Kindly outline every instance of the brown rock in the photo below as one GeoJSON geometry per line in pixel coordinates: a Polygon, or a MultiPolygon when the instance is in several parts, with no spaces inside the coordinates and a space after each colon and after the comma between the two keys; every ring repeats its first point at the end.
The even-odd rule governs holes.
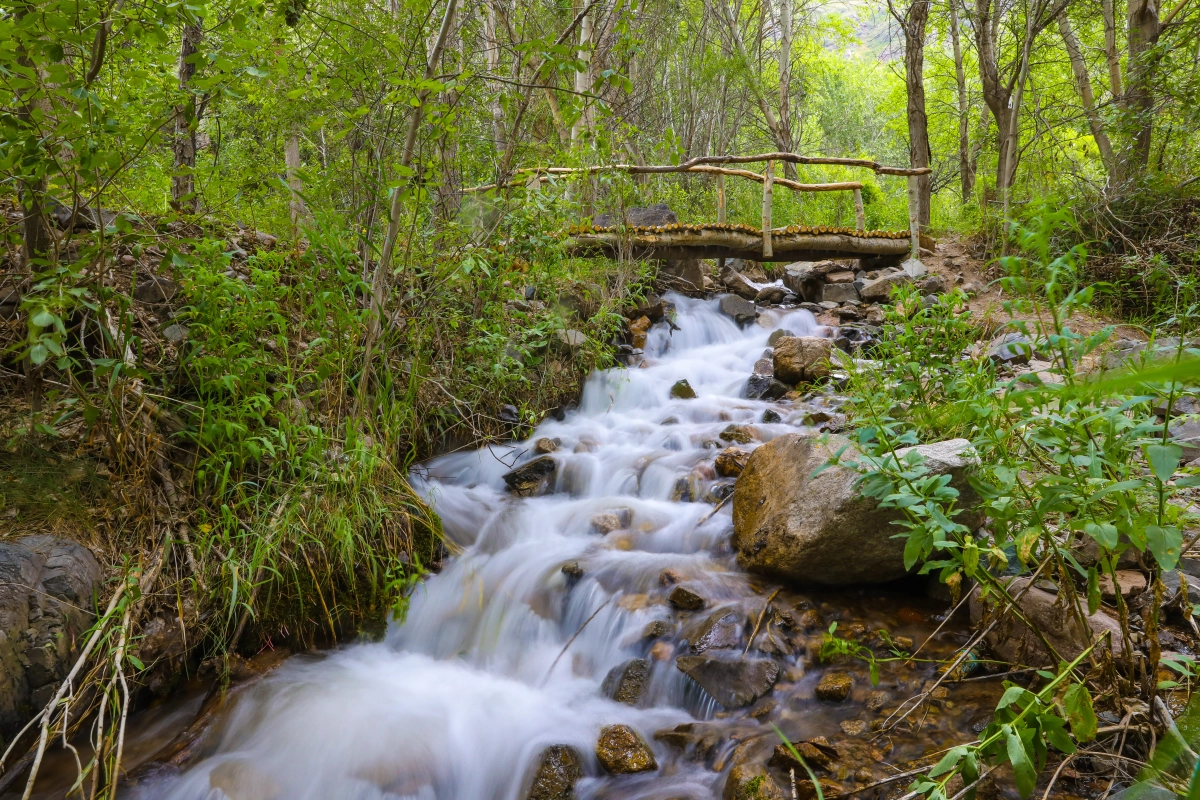
{"type": "Polygon", "coordinates": [[[855,279],[854,272],[847,270],[840,270],[828,273],[825,277],[826,283],[831,284],[853,283],[855,279]]]}
{"type": "Polygon", "coordinates": [[[900,285],[911,283],[913,279],[905,272],[899,271],[878,278],[865,284],[860,292],[860,296],[863,302],[888,302],[890,293],[893,288],[900,285]]]}
{"type": "Polygon", "coordinates": [[[552,439],[544,437],[536,440],[533,450],[535,454],[542,455],[546,455],[557,451],[561,445],[561,440],[557,438],[552,439]]]}
{"type": "Polygon", "coordinates": [[[731,424],[720,432],[719,438],[725,441],[746,444],[755,440],[758,438],[758,432],[751,426],[745,425],[731,424]]]}
{"type": "Polygon", "coordinates": [[[843,702],[849,695],[854,682],[848,673],[838,671],[826,673],[816,688],[815,692],[818,699],[830,702],[843,702]]]}
{"type": "Polygon", "coordinates": [[[636,349],[644,349],[648,332],[652,324],[648,316],[642,316],[630,324],[631,340],[632,347],[636,349]]]}
{"type": "Polygon", "coordinates": [[[643,658],[635,658],[615,667],[610,671],[603,682],[601,690],[604,695],[618,702],[636,706],[644,695],[648,685],[650,674],[650,662],[643,658]]]}
{"type": "Polygon", "coordinates": [[[720,658],[707,654],[703,655],[681,656],[676,659],[676,667],[691,678],[723,706],[728,709],[747,706],[771,690],[779,678],[779,663],[769,659],[720,658]]]}
{"type": "Polygon", "coordinates": [[[637,732],[625,725],[613,725],[603,729],[596,746],[596,756],[602,765],[608,772],[616,774],[629,774],[656,770],[658,765],[650,748],[637,732]]]}
{"type": "Polygon", "coordinates": [[[503,475],[503,479],[510,492],[515,495],[523,497],[531,497],[543,493],[552,487],[555,479],[557,466],[553,458],[547,455],[538,457],[515,469],[503,475]]]}
{"type": "Polygon", "coordinates": [[[553,745],[543,750],[529,790],[525,796],[526,800],[571,800],[574,796],[574,785],[583,776],[582,761],[579,753],[570,745],[553,745]]]}
{"type": "MultiPolygon", "coordinates": [[[[1033,587],[1026,588],[1028,578],[1013,578],[1008,584],[1008,591],[1011,596],[1021,595],[1018,604],[1025,617],[1040,630],[1062,658],[1072,661],[1095,641],[1110,632],[1114,657],[1123,654],[1123,642],[1118,622],[1101,611],[1087,617],[1087,627],[1078,620],[1073,608],[1059,601],[1059,596],[1033,587]]],[[[1032,666],[1047,666],[1057,664],[1057,659],[1047,652],[1040,640],[1019,618],[1010,614],[1000,621],[988,636],[986,640],[996,655],[1008,662],[1032,666]]],[[[969,600],[972,624],[978,626],[984,619],[984,607],[980,590],[977,586],[969,600]]],[[[988,608],[989,615],[996,612],[988,608]]]]}
{"type": "Polygon", "coordinates": [[[730,447],[722,451],[715,460],[715,470],[717,475],[724,477],[736,477],[743,471],[750,456],[750,452],[742,448],[730,447]]]}
{"type": "Polygon", "coordinates": [[[722,800],[784,800],[784,793],[762,766],[753,764],[735,764],[731,769],[723,789],[722,800]]]}
{"type": "Polygon", "coordinates": [[[662,586],[671,586],[683,582],[685,578],[682,573],[672,568],[668,568],[663,570],[660,576],[660,582],[662,586]]]}
{"type": "Polygon", "coordinates": [[[632,511],[626,507],[594,515],[591,520],[591,526],[594,531],[603,535],[618,530],[628,528],[632,519],[632,511]]]}
{"type": "Polygon", "coordinates": [[[710,650],[736,648],[742,645],[742,633],[746,621],[745,614],[737,607],[726,607],[717,610],[704,619],[696,621],[684,628],[680,638],[688,641],[692,653],[700,653],[710,650]]]}
{"type": "Polygon", "coordinates": [[[783,383],[792,384],[827,376],[830,370],[828,362],[833,350],[832,340],[819,337],[783,337],[776,343],[773,354],[773,367],[775,377],[783,383]]]}
{"type": "MultiPolygon", "coordinates": [[[[1143,572],[1132,570],[1116,570],[1116,582],[1122,596],[1127,599],[1142,593],[1147,587],[1147,582],[1143,572]]],[[[1099,578],[1099,586],[1102,596],[1108,600],[1115,600],[1115,593],[1112,578],[1107,574],[1101,574],[1099,578]]]]}
{"type": "Polygon", "coordinates": [[[685,586],[679,585],[674,588],[667,597],[671,605],[682,610],[693,611],[702,609],[706,603],[705,599],[696,592],[685,586]]]}

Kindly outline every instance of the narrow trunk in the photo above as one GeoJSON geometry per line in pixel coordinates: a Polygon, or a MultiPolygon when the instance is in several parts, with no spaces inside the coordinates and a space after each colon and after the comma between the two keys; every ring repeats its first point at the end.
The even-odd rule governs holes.
{"type": "Polygon", "coordinates": [[[1077,90],[1094,139],[1098,147],[1105,170],[1111,175],[1113,167],[1113,153],[1110,141],[1095,104],[1093,89],[1081,45],[1073,29],[1067,16],[1064,12],[1058,19],[1058,26],[1069,56],[1077,90]]]}
{"type": "Polygon", "coordinates": [[[178,87],[184,99],[174,108],[174,131],[173,140],[174,172],[172,178],[172,207],[182,213],[196,214],[200,205],[195,191],[194,174],[196,162],[196,134],[198,123],[195,96],[191,83],[196,71],[194,56],[198,51],[203,35],[201,20],[185,22],[183,27],[178,65],[178,87]]]}
{"type": "MultiPolygon", "coordinates": [[[[914,0],[904,19],[906,80],[907,88],[907,119],[909,136],[910,166],[914,168],[927,168],[930,163],[930,150],[923,78],[925,33],[930,4],[929,0],[914,0]]],[[[930,225],[931,177],[928,173],[917,177],[918,209],[917,221],[923,230],[930,225]]]]}
{"type": "Polygon", "coordinates": [[[302,198],[303,186],[299,171],[301,167],[299,148],[299,135],[294,129],[286,141],[285,154],[286,179],[291,193],[290,208],[290,214],[294,234],[298,233],[299,225],[307,213],[306,206],[302,198]]]}
{"type": "Polygon", "coordinates": [[[974,186],[974,163],[970,151],[969,128],[969,104],[963,59],[957,8],[958,0],[950,0],[949,5],[950,28],[955,66],[959,119],[959,146],[961,195],[964,203],[969,202],[974,186]]]}
{"type": "Polygon", "coordinates": [[[590,90],[592,85],[591,60],[591,45],[593,29],[592,13],[588,13],[584,16],[580,26],[579,45],[579,59],[584,67],[575,74],[574,87],[578,100],[581,104],[581,110],[572,128],[571,134],[572,142],[577,144],[584,129],[590,130],[590,105],[583,95],[590,90]]]}
{"type": "Polygon", "coordinates": [[[1010,218],[1011,202],[1011,189],[1015,179],[1019,140],[1019,115],[1023,98],[1024,86],[1027,81],[1032,41],[1034,36],[1034,17],[1031,11],[1027,16],[1025,34],[1017,70],[1017,77],[1014,90],[1011,94],[1008,113],[1009,118],[1005,144],[1002,149],[1003,157],[1000,166],[997,185],[1002,194],[1005,220],[1010,218]]]}
{"type": "MultiPolygon", "coordinates": [[[[790,69],[791,59],[793,26],[792,21],[792,0],[781,0],[780,9],[780,40],[779,63],[780,82],[779,95],[780,114],[779,125],[786,135],[788,145],[787,149],[790,153],[792,144],[790,102],[791,90],[791,73],[790,69]]],[[[785,177],[793,180],[797,179],[796,165],[790,162],[784,162],[785,177]]]]}
{"type": "Polygon", "coordinates": [[[722,9],[723,21],[729,31],[733,46],[744,65],[751,72],[750,88],[758,104],[767,125],[780,151],[791,152],[792,144],[789,133],[780,123],[763,90],[754,76],[761,73],[747,51],[736,17],[725,3],[725,0],[720,0],[722,9]]]}
{"type": "Polygon", "coordinates": [[[1114,0],[1102,0],[1102,13],[1104,25],[1105,47],[1105,56],[1109,71],[1111,97],[1115,100],[1120,98],[1123,93],[1120,59],[1117,47],[1114,0]]]}
{"type": "MultiPolygon", "coordinates": [[[[490,0],[486,4],[483,33],[487,50],[487,60],[489,71],[496,76],[500,70],[500,45],[497,29],[497,17],[496,4],[500,0],[490,0]]],[[[490,99],[494,150],[498,162],[501,158],[506,148],[506,137],[503,108],[501,101],[502,94],[499,88],[490,99]]]]}
{"type": "Polygon", "coordinates": [[[1010,145],[1009,130],[1011,118],[1009,112],[1010,90],[1000,79],[996,48],[996,39],[999,29],[999,17],[1002,12],[998,2],[994,8],[991,0],[975,0],[975,34],[982,90],[986,106],[996,123],[998,145],[996,186],[999,191],[1003,183],[1002,175],[1006,167],[1007,149],[1010,145]]]}
{"type": "Polygon", "coordinates": [[[1153,82],[1157,57],[1154,50],[1161,32],[1158,0],[1130,0],[1128,7],[1127,86],[1123,105],[1133,134],[1122,171],[1124,181],[1139,179],[1148,169],[1153,125],[1154,95],[1153,82]]]}

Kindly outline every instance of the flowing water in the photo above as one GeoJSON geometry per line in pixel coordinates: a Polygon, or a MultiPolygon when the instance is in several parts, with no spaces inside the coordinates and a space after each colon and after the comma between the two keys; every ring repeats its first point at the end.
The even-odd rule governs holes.
{"type": "MultiPolygon", "coordinates": [[[[728,542],[732,525],[729,506],[711,512],[730,480],[716,479],[711,466],[730,423],[752,425],[756,444],[799,429],[815,405],[752,401],[744,397],[747,378],[776,327],[801,335],[822,332],[807,311],[766,311],[759,323],[742,330],[710,301],[673,296],[677,327],[654,325],[639,363],[589,378],[578,409],[543,423],[529,441],[445,456],[423,466],[413,478],[433,503],[458,554],[415,591],[406,623],[392,624],[383,642],[344,647],[330,653],[296,656],[235,701],[208,733],[200,756],[182,769],[159,770],[135,789],[138,797],[182,800],[319,799],[521,800],[548,745],[572,745],[582,757],[584,776],[575,788],[578,798],[705,798],[721,796],[730,764],[743,760],[765,761],[778,739],[768,723],[777,723],[791,739],[827,736],[846,762],[830,774],[850,782],[877,779],[908,759],[971,736],[980,689],[958,689],[923,713],[920,732],[871,739],[869,727],[932,675],[931,665],[886,664],[880,689],[872,689],[861,665],[843,664],[856,678],[851,699],[838,705],[817,701],[812,690],[828,667],[814,660],[822,629],[833,621],[864,636],[883,628],[895,637],[927,638],[946,606],[922,597],[879,590],[776,594],[771,615],[760,614],[776,586],[739,571],[728,542]],[[732,643],[740,655],[760,615],[767,621],[751,648],[751,657],[774,657],[782,668],[776,689],[749,709],[724,709],[675,667],[674,658],[687,651],[686,627],[727,605],[742,615],[732,643]],[[622,777],[606,774],[593,754],[601,728],[620,723],[638,730],[656,754],[657,770],[622,777]],[[559,441],[551,493],[518,499],[507,492],[502,475],[533,457],[533,442],[541,437],[559,441]],[[636,706],[607,699],[601,685],[610,671],[634,657],[649,658],[650,674],[636,706]],[[672,584],[681,582],[706,599],[708,611],[684,612],[666,602],[672,584]],[[687,723],[708,734],[701,747],[654,734],[687,723]],[[600,534],[592,518],[615,511],[621,527],[600,534]],[[671,386],[687,379],[697,398],[672,399],[671,386]]],[[[943,656],[964,639],[964,629],[949,625],[925,651],[943,656]]]]}

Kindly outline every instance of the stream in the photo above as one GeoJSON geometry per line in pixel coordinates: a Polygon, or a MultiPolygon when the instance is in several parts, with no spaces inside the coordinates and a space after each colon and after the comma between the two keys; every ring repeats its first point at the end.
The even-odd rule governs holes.
{"type": "MultiPolygon", "coordinates": [[[[880,684],[872,687],[861,660],[825,665],[815,657],[830,623],[881,652],[879,629],[899,641],[925,642],[949,609],[912,586],[812,591],[778,585],[739,570],[730,547],[731,505],[712,511],[733,480],[714,476],[713,458],[729,444],[718,437],[732,423],[754,426],[755,444],[798,429],[828,398],[791,403],[745,400],[746,381],[775,328],[806,336],[826,333],[806,310],[764,309],[758,323],[741,328],[711,301],[671,295],[677,329],[662,321],[650,329],[643,358],[588,378],[578,409],[541,424],[529,440],[444,456],[415,470],[413,480],[439,512],[456,556],[415,590],[405,623],[392,623],[383,641],[292,657],[230,705],[208,732],[198,757],[182,768],[161,768],[130,791],[136,798],[184,800],[320,799],[523,800],[546,748],[565,744],[577,752],[582,774],[573,791],[582,800],[728,797],[726,780],[734,764],[766,764],[779,740],[772,723],[794,741],[823,736],[838,755],[823,774],[847,789],[881,780],[922,755],[971,738],[985,724],[997,681],[959,682],[895,730],[875,736],[879,723],[936,674],[932,662],[883,662],[880,684]],[[745,707],[725,708],[676,667],[675,658],[697,650],[699,638],[733,658],[773,659],[779,668],[773,688],[745,707]],[[651,749],[656,768],[632,774],[610,774],[596,757],[597,738],[606,726],[620,724],[635,730],[651,749]],[[513,497],[501,476],[535,457],[535,441],[557,442],[552,491],[536,497],[513,497]],[[612,679],[632,659],[646,659],[632,702],[611,700],[612,679]],[[850,675],[853,686],[842,703],[816,699],[815,686],[833,669],[850,675]],[[667,600],[679,585],[703,599],[702,610],[682,610],[667,600]],[[670,389],[685,378],[697,397],[674,399],[670,389]],[[713,611],[731,612],[711,627],[713,611]]],[[[965,620],[955,619],[924,647],[920,658],[946,657],[967,639],[965,620]]],[[[788,771],[769,766],[771,778],[791,796],[788,771]]],[[[904,788],[907,780],[874,791],[904,788]]]]}

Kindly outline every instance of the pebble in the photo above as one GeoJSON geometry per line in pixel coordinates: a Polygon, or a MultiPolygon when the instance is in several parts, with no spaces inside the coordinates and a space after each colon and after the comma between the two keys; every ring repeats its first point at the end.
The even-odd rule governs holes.
{"type": "Polygon", "coordinates": [[[851,676],[847,673],[838,671],[826,673],[814,691],[818,699],[830,702],[842,702],[849,696],[853,683],[851,676]]]}

